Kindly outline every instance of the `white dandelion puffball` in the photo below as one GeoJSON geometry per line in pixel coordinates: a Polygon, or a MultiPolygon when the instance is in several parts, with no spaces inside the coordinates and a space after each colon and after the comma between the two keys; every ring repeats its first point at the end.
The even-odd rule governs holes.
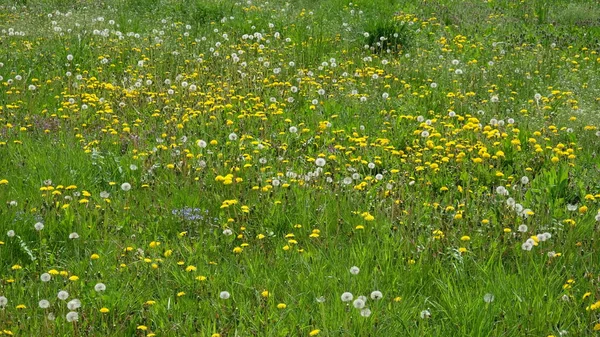
{"type": "Polygon", "coordinates": [[[495,298],[495,296],[494,295],[490,293],[486,293],[483,298],[484,302],[489,303],[493,302],[495,298]]]}
{"type": "Polygon", "coordinates": [[[365,303],[361,298],[354,300],[353,305],[355,308],[360,309],[364,308],[365,304],[365,303]]]}
{"type": "Polygon", "coordinates": [[[326,162],[327,161],[323,158],[322,158],[318,157],[320,158],[315,159],[315,163],[318,167],[322,167],[325,166],[326,162]]]}
{"type": "Polygon", "coordinates": [[[348,292],[344,292],[341,296],[341,300],[344,302],[347,302],[352,301],[353,297],[352,293],[348,292]]]}
{"type": "Polygon", "coordinates": [[[62,290],[58,292],[57,297],[61,300],[65,300],[67,299],[69,295],[67,291],[62,291],[62,290]]]}
{"type": "Polygon", "coordinates": [[[44,224],[41,222],[37,222],[34,226],[34,227],[36,231],[40,231],[44,228],[44,224]]]}
{"type": "Polygon", "coordinates": [[[8,301],[8,299],[4,296],[0,296],[0,307],[5,307],[7,305],[8,301]]]}
{"type": "Polygon", "coordinates": [[[383,296],[381,292],[379,291],[373,291],[371,294],[371,298],[374,300],[378,300],[382,298],[383,296]]]}
{"type": "Polygon", "coordinates": [[[97,283],[94,288],[96,292],[98,292],[105,291],[106,289],[106,285],[103,283],[97,283]]]}
{"type": "Polygon", "coordinates": [[[47,282],[51,280],[51,275],[48,273],[44,273],[40,275],[40,278],[42,282],[47,282]]]}
{"type": "Polygon", "coordinates": [[[67,312],[66,318],[69,323],[78,321],[79,317],[78,313],[73,311],[72,311],[68,313],[67,312]]]}
{"type": "Polygon", "coordinates": [[[371,314],[371,310],[367,308],[363,308],[365,309],[362,309],[360,314],[361,314],[362,317],[369,317],[371,314]]]}
{"type": "Polygon", "coordinates": [[[38,304],[41,309],[46,309],[50,306],[50,302],[48,300],[42,299],[44,300],[40,300],[38,304]]]}
{"type": "Polygon", "coordinates": [[[431,317],[431,314],[429,310],[423,310],[422,312],[421,310],[420,316],[422,319],[426,319],[431,317]]]}
{"type": "Polygon", "coordinates": [[[360,270],[357,266],[354,266],[350,268],[350,273],[354,275],[355,275],[359,274],[360,270]]]}
{"type": "Polygon", "coordinates": [[[131,184],[130,184],[126,182],[121,185],[121,189],[126,192],[130,190],[131,188],[131,184]]]}
{"type": "Polygon", "coordinates": [[[75,310],[81,307],[81,303],[80,300],[76,299],[73,299],[67,303],[67,308],[70,310],[75,310]]]}
{"type": "Polygon", "coordinates": [[[226,300],[230,298],[230,293],[226,291],[222,291],[221,293],[220,291],[219,297],[222,299],[226,300]]]}

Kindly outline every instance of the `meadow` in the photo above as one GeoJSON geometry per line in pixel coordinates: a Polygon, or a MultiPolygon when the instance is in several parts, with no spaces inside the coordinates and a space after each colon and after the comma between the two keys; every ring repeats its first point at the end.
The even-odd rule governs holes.
{"type": "Polygon", "coordinates": [[[0,0],[0,335],[29,336],[510,336],[600,336],[600,7],[596,1],[308,0],[205,0],[0,0]]]}

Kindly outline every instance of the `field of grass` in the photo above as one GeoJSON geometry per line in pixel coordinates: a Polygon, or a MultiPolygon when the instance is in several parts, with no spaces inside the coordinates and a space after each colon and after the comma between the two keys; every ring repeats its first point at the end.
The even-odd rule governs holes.
{"type": "Polygon", "coordinates": [[[527,336],[600,336],[600,8],[596,1],[433,0],[429,1],[369,0],[347,1],[165,0],[0,0],[0,335],[31,336],[527,336]]]}

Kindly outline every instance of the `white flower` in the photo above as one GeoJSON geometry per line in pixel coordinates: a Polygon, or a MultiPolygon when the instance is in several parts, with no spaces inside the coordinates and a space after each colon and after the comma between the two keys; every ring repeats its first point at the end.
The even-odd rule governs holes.
{"type": "Polygon", "coordinates": [[[364,308],[365,304],[365,302],[361,299],[356,299],[355,301],[354,299],[353,305],[355,308],[360,309],[364,308]]]}
{"type": "Polygon", "coordinates": [[[347,302],[352,301],[353,297],[352,293],[348,292],[344,292],[341,296],[341,300],[344,302],[347,302]]]}
{"type": "Polygon", "coordinates": [[[106,285],[103,283],[97,283],[94,288],[96,292],[98,292],[105,291],[106,289],[106,285]]]}
{"type": "Polygon", "coordinates": [[[374,300],[378,300],[382,298],[382,293],[379,291],[373,291],[370,296],[374,300]]]}
{"type": "Polygon", "coordinates": [[[493,302],[495,298],[493,294],[489,293],[486,293],[483,298],[484,302],[489,303],[493,302]]]}
{"type": "Polygon", "coordinates": [[[431,314],[429,310],[423,310],[422,312],[421,310],[420,316],[422,319],[426,319],[431,317],[431,314]]]}
{"type": "Polygon", "coordinates": [[[14,237],[15,235],[15,234],[14,230],[10,230],[7,232],[7,236],[10,237],[14,237]]]}
{"type": "Polygon", "coordinates": [[[67,291],[61,291],[63,290],[59,291],[57,297],[61,300],[65,300],[67,299],[69,295],[67,291]]]}
{"type": "Polygon", "coordinates": [[[78,233],[74,232],[70,234],[69,235],[69,239],[78,239],[79,237],[78,233]]]}
{"type": "Polygon", "coordinates": [[[430,84],[430,87],[434,89],[437,88],[437,83],[434,82],[430,84]]]}
{"type": "Polygon", "coordinates": [[[71,323],[71,322],[75,322],[79,320],[78,319],[79,317],[77,312],[71,311],[66,316],[67,321],[71,323]]]}
{"type": "Polygon", "coordinates": [[[327,161],[323,158],[320,158],[320,157],[315,160],[315,164],[320,167],[321,167],[325,166],[326,162],[327,161]]]}
{"type": "Polygon", "coordinates": [[[525,231],[526,233],[528,229],[527,225],[522,224],[522,226],[521,224],[518,228],[518,231],[524,233],[525,231]]]}
{"type": "Polygon", "coordinates": [[[529,178],[527,176],[523,176],[521,179],[521,183],[524,185],[529,183],[529,178]]]}
{"type": "Polygon", "coordinates": [[[369,317],[371,314],[371,310],[367,308],[363,308],[365,309],[362,309],[360,313],[362,317],[369,317]]]}
{"type": "Polygon", "coordinates": [[[321,297],[316,298],[316,301],[319,303],[324,303],[326,300],[324,296],[319,296],[321,297]]]}
{"type": "Polygon", "coordinates": [[[222,299],[226,300],[230,298],[230,293],[226,291],[222,291],[221,293],[220,291],[219,297],[222,299]]]}
{"type": "Polygon", "coordinates": [[[109,198],[110,196],[110,195],[107,191],[104,191],[100,192],[100,197],[104,199],[109,198]]]}
{"type": "Polygon", "coordinates": [[[350,268],[350,273],[354,275],[357,275],[360,271],[360,269],[356,266],[354,266],[350,268]]]}
{"type": "Polygon", "coordinates": [[[46,309],[50,306],[50,302],[48,300],[42,299],[44,300],[40,300],[38,304],[40,308],[45,309],[46,309]]]}
{"type": "Polygon", "coordinates": [[[49,319],[47,320],[54,321],[56,317],[55,316],[53,313],[48,313],[47,318],[49,319]]]}
{"type": "Polygon", "coordinates": [[[34,226],[34,227],[36,231],[40,231],[44,228],[44,224],[40,222],[37,222],[34,226]]]}
{"type": "Polygon", "coordinates": [[[521,247],[523,250],[527,251],[531,251],[533,247],[533,244],[531,242],[527,241],[528,242],[523,243],[521,247]]]}
{"type": "Polygon", "coordinates": [[[578,207],[577,204],[567,204],[567,210],[570,211],[576,211],[578,207]]]}
{"type": "Polygon", "coordinates": [[[297,133],[298,129],[296,128],[298,127],[293,126],[289,127],[289,132],[292,133],[297,133]]]}
{"type": "Polygon", "coordinates": [[[2,296],[0,296],[0,307],[5,307],[7,305],[8,301],[8,299],[6,297],[2,296]]]}
{"type": "Polygon", "coordinates": [[[42,282],[47,282],[51,280],[51,275],[48,273],[44,273],[40,275],[40,278],[42,282]]]}
{"type": "Polygon", "coordinates": [[[122,184],[121,187],[122,190],[127,192],[128,191],[131,189],[131,184],[130,184],[126,182],[122,184]]]}
{"type": "Polygon", "coordinates": [[[369,164],[367,165],[369,169],[374,169],[376,165],[374,163],[370,162],[371,163],[367,163],[369,164]]]}
{"type": "Polygon", "coordinates": [[[351,184],[353,180],[352,179],[351,177],[345,177],[343,180],[343,184],[347,185],[351,184]]]}
{"type": "Polygon", "coordinates": [[[233,234],[232,230],[228,228],[227,228],[223,230],[223,234],[227,236],[229,236],[233,234]]]}
{"type": "Polygon", "coordinates": [[[429,133],[427,130],[425,130],[421,132],[421,137],[425,138],[429,137],[430,134],[429,133]]]}
{"type": "Polygon", "coordinates": [[[230,133],[228,137],[230,141],[234,141],[238,139],[238,137],[236,133],[230,133]]]}
{"type": "Polygon", "coordinates": [[[80,300],[76,299],[73,299],[67,303],[67,306],[69,310],[75,310],[81,307],[81,303],[80,300]]]}
{"type": "Polygon", "coordinates": [[[499,186],[496,188],[496,192],[497,194],[505,196],[509,194],[508,190],[503,186],[499,186]]]}
{"type": "Polygon", "coordinates": [[[207,142],[203,140],[199,139],[201,140],[199,140],[196,142],[197,146],[202,147],[200,148],[205,148],[207,146],[207,142]]]}

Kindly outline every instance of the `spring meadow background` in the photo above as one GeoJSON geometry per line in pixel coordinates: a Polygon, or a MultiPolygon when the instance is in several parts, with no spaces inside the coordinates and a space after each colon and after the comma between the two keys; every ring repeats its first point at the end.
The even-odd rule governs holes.
{"type": "Polygon", "coordinates": [[[600,336],[600,8],[595,1],[337,1],[79,0],[1,1],[0,6],[0,334],[20,336],[600,336]]]}

